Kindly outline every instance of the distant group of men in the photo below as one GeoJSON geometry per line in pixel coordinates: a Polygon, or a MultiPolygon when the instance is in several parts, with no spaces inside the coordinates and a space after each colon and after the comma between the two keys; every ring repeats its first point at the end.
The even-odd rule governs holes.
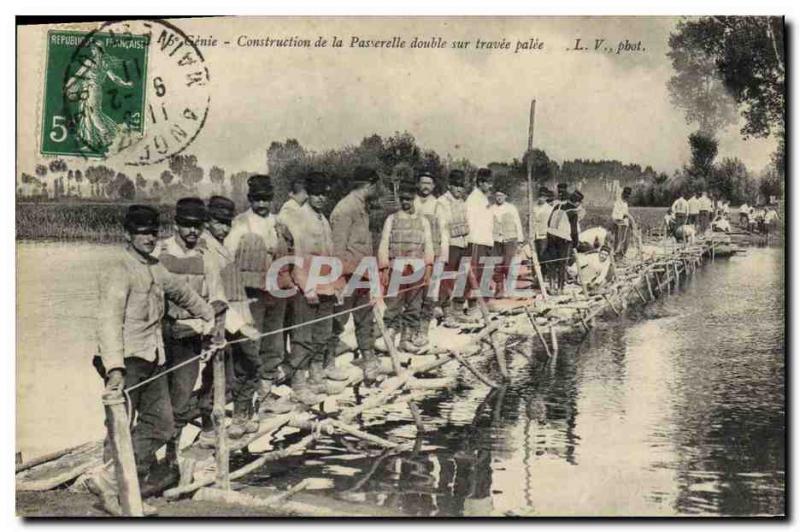
{"type": "MultiPolygon", "coordinates": [[[[711,198],[706,191],[698,191],[694,194],[687,192],[675,200],[665,216],[664,220],[666,233],[682,239],[685,231],[683,226],[693,226],[701,235],[708,231],[730,232],[730,203],[726,200],[721,198],[715,199],[711,198]]],[[[778,215],[775,210],[766,205],[756,208],[744,203],[738,208],[740,225],[745,229],[751,232],[769,233],[770,227],[778,222],[778,215]]]]}
{"type": "MultiPolygon", "coordinates": [[[[213,382],[210,363],[202,370],[201,358],[214,350],[208,339],[225,335],[227,371],[234,407],[228,436],[235,440],[258,430],[257,413],[286,413],[297,405],[317,405],[330,393],[338,393],[350,374],[335,365],[341,334],[352,315],[357,346],[355,363],[362,367],[367,384],[379,377],[382,365],[376,351],[389,350],[376,326],[375,295],[369,288],[370,272],[359,267],[365,258],[375,257],[386,309],[382,319],[387,337],[403,351],[419,352],[427,348],[429,327],[439,308],[446,327],[480,321],[479,288],[489,278],[496,295],[502,297],[512,262],[526,239],[518,210],[508,201],[509,189],[495,189],[491,170],[479,169],[474,189],[467,195],[465,172],[456,169],[449,172],[444,193],[436,197],[434,176],[426,171],[399,181],[396,192],[400,209],[386,217],[376,251],[369,227],[369,207],[379,194],[379,176],[374,169],[359,166],[352,177],[350,191],[325,215],[331,180],[324,173],[312,172],[292,182],[289,198],[274,215],[274,187],[269,175],[253,175],[248,181],[248,209],[237,216],[233,200],[215,195],[205,202],[192,196],[176,201],[173,235],[159,240],[160,222],[158,209],[143,205],[130,206],[124,219],[127,247],[115,265],[105,272],[99,303],[99,356],[95,362],[110,393],[137,386],[130,394],[132,412],[138,416],[131,435],[143,494],[157,493],[177,480],[177,457],[183,428],[197,417],[201,418],[200,446],[214,447],[215,429],[211,414],[213,382]],[[321,283],[310,283],[315,257],[337,257],[342,264],[341,274],[321,283]],[[408,259],[422,260],[424,275],[391,288],[393,270],[409,270],[408,259]],[[436,271],[452,273],[435,291],[426,289],[436,271]],[[155,451],[167,444],[166,467],[154,468],[155,451]],[[455,273],[461,273],[467,263],[467,290],[456,290],[455,273]],[[275,395],[273,387],[285,383],[291,386],[291,398],[275,395]],[[343,293],[342,287],[355,281],[360,288],[343,293]],[[199,393],[194,390],[198,378],[203,382],[199,393]],[[283,262],[289,256],[307,260],[283,262]],[[166,369],[166,378],[153,378],[166,369]]],[[[543,186],[533,209],[531,244],[555,291],[564,287],[568,264],[579,244],[583,194],[559,183],[556,194],[543,186]]],[[[111,511],[118,511],[114,476],[109,468],[92,478],[90,487],[111,511]]],[[[630,223],[625,189],[625,206],[614,207],[621,228],[630,223]]],[[[604,247],[600,254],[607,258],[611,248],[604,247]]]]}

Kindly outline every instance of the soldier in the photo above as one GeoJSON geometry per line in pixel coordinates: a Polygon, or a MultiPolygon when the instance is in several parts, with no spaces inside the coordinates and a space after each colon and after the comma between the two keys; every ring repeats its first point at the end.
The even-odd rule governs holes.
{"type": "MultiPolygon", "coordinates": [[[[493,183],[491,171],[485,167],[478,170],[476,181],[476,186],[467,198],[466,203],[467,218],[470,230],[468,238],[471,261],[471,270],[475,281],[480,287],[483,270],[481,259],[492,255],[494,243],[494,220],[490,209],[492,202],[489,196],[493,183]]],[[[481,317],[474,298],[477,294],[471,294],[467,318],[471,321],[478,321],[481,317]]]]}
{"type": "MultiPolygon", "coordinates": [[[[352,182],[353,188],[334,208],[330,217],[334,254],[342,263],[344,282],[349,283],[354,272],[364,257],[373,257],[373,243],[369,225],[368,204],[378,193],[378,175],[374,169],[361,166],[355,168],[352,182]]],[[[365,306],[371,301],[369,288],[358,288],[350,294],[345,294],[343,304],[336,307],[334,312],[338,313],[359,307],[348,314],[344,314],[336,317],[333,324],[333,339],[329,348],[329,356],[334,356],[338,337],[343,331],[348,320],[352,315],[360,360],[367,380],[374,380],[379,376],[380,364],[373,350],[374,328],[372,307],[365,306]]]]}
{"type": "Polygon", "coordinates": [[[560,203],[554,209],[548,222],[548,247],[552,249],[551,260],[554,260],[551,281],[556,284],[558,291],[563,290],[566,280],[567,265],[572,253],[572,249],[578,246],[580,231],[578,217],[578,211],[583,199],[583,194],[576,190],[570,196],[568,201],[560,203]]]}
{"type": "Polygon", "coordinates": [[[554,207],[548,201],[552,196],[552,191],[545,187],[540,187],[538,192],[537,201],[533,208],[533,227],[534,233],[533,237],[535,249],[539,262],[545,262],[547,259],[547,229],[548,221],[554,207]]]}
{"type": "MultiPolygon", "coordinates": [[[[325,319],[333,314],[337,298],[343,287],[342,279],[321,283],[314,272],[314,257],[323,257],[329,260],[334,257],[333,239],[330,224],[322,212],[329,193],[328,177],[321,173],[312,171],[305,180],[308,193],[308,201],[292,219],[288,227],[295,241],[295,255],[301,263],[295,263],[291,274],[298,291],[292,300],[294,318],[299,327],[293,331],[292,346],[289,363],[293,371],[291,385],[294,398],[297,402],[311,406],[325,399],[319,394],[328,391],[326,380],[345,381],[349,377],[346,371],[336,367],[332,356],[326,357],[332,336],[332,319],[325,319]]],[[[320,266],[318,273],[323,276],[330,275],[330,264],[320,266]]]]}
{"type": "MultiPolygon", "coordinates": [[[[178,306],[203,322],[203,332],[210,332],[214,319],[214,309],[187,284],[169,273],[151,254],[155,249],[159,228],[159,212],[150,206],[132,205],[127,210],[124,222],[127,238],[125,253],[106,271],[102,280],[98,313],[98,345],[100,362],[97,366],[106,382],[106,394],[117,393],[156,376],[164,370],[165,354],[161,323],[164,313],[164,297],[173,307],[178,306]]],[[[167,377],[157,378],[130,392],[130,417],[138,419],[131,432],[137,471],[143,492],[147,490],[148,475],[155,460],[155,452],[174,437],[174,418],[167,377]]],[[[106,466],[89,479],[88,486],[109,513],[121,515],[113,466],[106,466]]],[[[107,439],[103,458],[108,465],[111,459],[110,443],[107,439]]],[[[153,514],[153,509],[145,504],[145,514],[153,514]]]]}
{"type": "MultiPolygon", "coordinates": [[[[217,262],[227,302],[229,306],[225,318],[225,325],[228,339],[238,342],[228,347],[227,368],[234,406],[233,421],[228,428],[228,436],[236,440],[248,433],[257,432],[258,424],[253,418],[253,399],[259,384],[261,360],[258,340],[242,341],[245,337],[256,338],[259,333],[254,327],[247,297],[239,270],[236,265],[234,253],[223,244],[230,231],[235,211],[235,205],[233,201],[223,196],[212,196],[207,202],[208,220],[201,238],[207,249],[217,262]]],[[[204,397],[204,411],[210,414],[213,383],[212,367],[209,363],[203,371],[204,389],[208,392],[204,397]]],[[[213,447],[216,443],[215,432],[206,428],[199,436],[201,446],[213,447]]],[[[204,427],[210,426],[204,418],[204,427]]]]}
{"type": "Polygon", "coordinates": [[[693,195],[689,195],[691,196],[687,199],[688,207],[688,223],[693,225],[697,225],[699,220],[700,204],[700,192],[698,191],[693,195]]]}
{"type": "Polygon", "coordinates": [[[689,207],[688,200],[691,194],[687,192],[683,194],[687,197],[678,196],[671,206],[671,210],[674,217],[674,224],[676,231],[679,226],[680,227],[688,222],[689,207]]]}
{"type": "Polygon", "coordinates": [[[385,299],[386,307],[384,319],[389,337],[393,340],[398,329],[402,334],[399,349],[410,352],[417,352],[417,347],[411,342],[420,325],[420,317],[426,282],[430,279],[431,270],[435,255],[429,222],[425,217],[415,212],[414,205],[416,187],[413,179],[403,179],[399,185],[399,195],[401,210],[388,216],[383,227],[378,253],[378,263],[380,270],[382,284],[388,288],[385,299]],[[402,285],[393,290],[390,284],[390,275],[410,275],[415,269],[412,265],[408,265],[401,271],[392,271],[396,266],[396,259],[415,259],[424,263],[424,272],[423,279],[402,285]]]}
{"type": "Polygon", "coordinates": [[[568,184],[563,182],[557,185],[557,197],[552,204],[554,208],[561,203],[567,202],[569,198],[568,184]]]}
{"type": "Polygon", "coordinates": [[[496,285],[496,297],[504,298],[504,286],[511,263],[518,249],[524,241],[524,234],[519,213],[516,207],[507,201],[508,193],[508,186],[495,191],[495,203],[491,208],[493,219],[494,256],[502,257],[502,261],[497,267],[494,278],[496,285]]]}
{"type": "MultiPolygon", "coordinates": [[[[270,211],[274,193],[270,177],[266,175],[254,175],[248,181],[248,198],[251,208],[234,218],[230,234],[226,238],[225,245],[233,254],[245,288],[245,293],[250,302],[250,309],[255,328],[262,334],[281,329],[284,325],[287,299],[271,293],[272,285],[268,286],[267,273],[274,261],[287,255],[286,231],[281,230],[276,218],[270,211]]],[[[262,337],[259,348],[261,360],[261,371],[258,395],[262,411],[272,405],[276,405],[275,398],[270,393],[272,386],[287,381],[292,371],[285,362],[286,346],[283,334],[271,334],[262,337]]],[[[270,279],[281,289],[289,289],[293,287],[288,267],[280,267],[276,279],[270,279]]]]}
{"type": "MultiPolygon", "coordinates": [[[[467,240],[469,233],[469,226],[465,201],[465,176],[463,171],[455,169],[450,172],[448,179],[448,190],[438,200],[442,208],[443,215],[446,220],[446,230],[448,234],[448,254],[445,269],[449,272],[458,271],[462,258],[469,257],[467,240]]],[[[463,293],[453,295],[454,281],[449,279],[442,282],[440,290],[445,326],[458,327],[460,321],[465,321],[463,293]]]]}
{"type": "MultiPolygon", "coordinates": [[[[188,197],[177,200],[173,236],[160,241],[153,254],[170,273],[174,274],[213,306],[217,315],[228,308],[217,263],[200,238],[207,216],[205,204],[198,198],[188,197]]],[[[169,368],[180,366],[169,374],[169,388],[175,423],[174,441],[168,447],[168,462],[177,465],[177,454],[182,430],[197,414],[191,400],[200,369],[200,361],[186,362],[200,354],[203,349],[202,334],[202,324],[179,306],[168,304],[164,329],[166,360],[169,368]]],[[[210,416],[203,416],[207,425],[204,429],[210,429],[210,416]]]]}
{"type": "Polygon", "coordinates": [[[707,195],[706,191],[703,191],[698,200],[698,206],[699,212],[698,217],[699,233],[705,233],[709,227],[711,219],[711,214],[713,211],[713,205],[712,201],[707,195]]]}
{"type": "Polygon", "coordinates": [[[625,186],[620,197],[615,203],[612,212],[612,218],[614,225],[615,256],[619,259],[625,256],[627,252],[631,227],[633,220],[629,212],[629,206],[628,201],[631,195],[632,191],[631,187],[625,186]]]}
{"type": "MultiPolygon", "coordinates": [[[[445,230],[447,226],[447,220],[442,206],[433,194],[435,187],[435,180],[431,173],[423,171],[418,174],[417,181],[417,194],[414,200],[414,211],[426,218],[431,229],[431,235],[434,248],[434,261],[446,262],[449,254],[449,232],[445,230]]],[[[414,337],[413,342],[419,351],[428,345],[428,335],[431,322],[434,316],[434,309],[439,300],[438,293],[434,294],[426,289],[422,304],[420,327],[414,337]]]]}

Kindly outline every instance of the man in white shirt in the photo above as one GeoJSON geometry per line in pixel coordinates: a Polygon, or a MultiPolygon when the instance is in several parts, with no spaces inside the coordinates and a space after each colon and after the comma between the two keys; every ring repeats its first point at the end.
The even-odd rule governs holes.
{"type": "Polygon", "coordinates": [[[515,206],[507,201],[509,191],[507,186],[495,191],[495,203],[491,208],[493,217],[494,249],[494,255],[502,258],[502,262],[497,266],[494,276],[496,297],[504,297],[504,286],[511,263],[520,245],[524,240],[524,235],[518,210],[515,206]]]}
{"type": "Polygon", "coordinates": [[[695,195],[689,197],[687,201],[688,205],[688,223],[693,225],[697,225],[700,209],[700,192],[696,192],[695,195]]]}
{"type": "Polygon", "coordinates": [[[739,212],[739,222],[741,226],[745,229],[747,229],[749,225],[750,206],[746,202],[740,205],[738,212],[739,212]]]}
{"type": "MultiPolygon", "coordinates": [[[[491,210],[491,202],[489,194],[493,186],[492,174],[488,168],[480,168],[477,174],[475,187],[466,200],[467,219],[470,230],[468,237],[469,251],[471,258],[471,269],[479,286],[483,271],[480,259],[492,255],[494,240],[493,226],[494,222],[491,210]]],[[[477,307],[471,306],[470,313],[471,317],[477,317],[477,307]]]]}
{"type": "Polygon", "coordinates": [[[615,203],[612,210],[612,219],[614,223],[615,235],[615,255],[619,258],[624,257],[627,251],[629,240],[632,219],[629,213],[629,206],[628,202],[632,192],[631,187],[625,186],[620,197],[615,203]]]}
{"type": "Polygon", "coordinates": [[[764,219],[764,231],[767,236],[773,227],[777,227],[777,223],[779,219],[777,212],[771,208],[767,208],[767,210],[764,219]]]}
{"type": "Polygon", "coordinates": [[[713,209],[712,201],[704,190],[699,198],[699,214],[698,219],[699,231],[701,234],[706,232],[709,226],[711,218],[711,213],[713,209]]]}
{"type": "Polygon", "coordinates": [[[673,203],[671,207],[671,211],[674,218],[674,224],[675,228],[679,227],[686,224],[688,220],[689,209],[688,199],[690,195],[688,192],[683,194],[686,197],[679,196],[673,203]]]}
{"type": "Polygon", "coordinates": [[[534,205],[532,214],[533,218],[533,229],[534,233],[533,238],[535,249],[539,262],[543,262],[547,260],[547,226],[550,215],[553,209],[552,205],[548,203],[548,199],[552,196],[552,191],[545,187],[540,187],[538,193],[537,201],[534,205]]]}

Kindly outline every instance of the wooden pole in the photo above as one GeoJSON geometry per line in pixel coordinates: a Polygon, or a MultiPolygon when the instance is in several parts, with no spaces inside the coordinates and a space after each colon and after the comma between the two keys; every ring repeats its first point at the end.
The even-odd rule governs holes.
{"type": "Polygon", "coordinates": [[[125,400],[121,392],[111,392],[103,395],[102,400],[104,405],[116,472],[120,505],[123,516],[143,517],[143,508],[131,436],[129,426],[129,420],[125,406],[125,400]]]}
{"type": "MultiPolygon", "coordinates": [[[[480,288],[470,264],[468,279],[476,295],[476,299],[486,327],[490,326],[490,314],[486,304],[480,292],[480,288]]],[[[489,336],[498,364],[501,373],[504,379],[508,379],[509,375],[503,351],[499,345],[494,334],[490,333],[489,336]]]]}
{"type": "Polygon", "coordinates": [[[526,307],[525,311],[533,328],[535,332],[539,338],[545,350],[547,357],[550,358],[552,357],[549,346],[541,331],[537,325],[535,321],[535,317],[530,309],[526,307]]]}
{"type": "MultiPolygon", "coordinates": [[[[230,490],[229,451],[226,424],[225,408],[226,396],[225,367],[225,349],[218,349],[213,356],[213,401],[212,416],[216,433],[216,485],[223,490],[230,490]]],[[[216,316],[215,327],[216,327],[214,341],[220,344],[224,343],[225,328],[224,330],[225,312],[216,316]]]]}
{"type": "Polygon", "coordinates": [[[533,142],[536,100],[534,98],[531,102],[531,106],[529,123],[527,161],[527,191],[528,213],[528,225],[529,245],[531,249],[531,262],[534,268],[543,298],[547,302],[548,296],[541,268],[536,250],[535,239],[533,209],[533,142]]]}

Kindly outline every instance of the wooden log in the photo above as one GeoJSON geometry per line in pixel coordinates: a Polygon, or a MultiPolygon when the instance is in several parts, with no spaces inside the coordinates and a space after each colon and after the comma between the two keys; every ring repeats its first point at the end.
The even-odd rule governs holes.
{"type": "Polygon", "coordinates": [[[645,279],[651,301],[654,301],[655,299],[650,280],[648,271],[645,271],[644,274],[645,279]]]}
{"type": "MultiPolygon", "coordinates": [[[[195,495],[193,500],[203,502],[210,502],[237,505],[252,508],[278,509],[289,514],[307,517],[318,517],[322,518],[341,517],[341,510],[321,507],[296,501],[278,501],[278,505],[268,499],[263,499],[239,492],[224,491],[211,488],[203,488],[195,495]]],[[[348,509],[347,517],[375,517],[366,513],[362,513],[348,509]]]]}
{"type": "MultiPolygon", "coordinates": [[[[603,296],[605,300],[614,313],[620,318],[621,314],[617,309],[609,297],[605,294],[603,296]]],[[[588,332],[588,328],[587,326],[587,330],[588,332]]]]}
{"type": "MultiPolygon", "coordinates": [[[[481,294],[479,293],[480,287],[471,268],[471,266],[468,271],[469,273],[468,278],[473,289],[476,293],[476,299],[485,324],[485,325],[489,327],[491,318],[488,308],[481,294]]],[[[489,336],[501,374],[503,375],[504,379],[508,379],[509,376],[504,354],[493,334],[490,331],[489,336]]]]}
{"type": "Polygon", "coordinates": [[[647,300],[642,293],[638,285],[639,284],[633,284],[633,287],[638,296],[642,302],[646,304],[647,300]]]}
{"type": "MultiPolygon", "coordinates": [[[[214,353],[212,361],[213,367],[213,403],[212,414],[216,435],[216,485],[223,490],[230,490],[229,465],[229,450],[227,434],[225,410],[226,396],[225,361],[226,349],[219,349],[214,353]]],[[[214,341],[220,344],[224,343],[225,328],[224,330],[225,311],[215,317],[215,334],[214,341]]]]}
{"type": "Polygon", "coordinates": [[[330,418],[332,419],[327,420],[334,428],[340,431],[382,447],[388,449],[392,449],[397,448],[400,444],[371,434],[336,419],[330,418]]]}
{"type": "Polygon", "coordinates": [[[394,339],[390,336],[386,328],[382,317],[378,312],[374,304],[372,308],[375,324],[383,339],[390,356],[395,375],[399,375],[402,370],[399,353],[394,343],[394,339]]]}
{"type": "MultiPolygon", "coordinates": [[[[44,463],[58,459],[66,455],[76,451],[89,449],[96,445],[96,442],[88,442],[75,446],[45,454],[37,457],[26,462],[19,463],[15,465],[15,474],[29,469],[44,463]]],[[[21,457],[21,452],[17,454],[21,457]]]]}
{"type": "Polygon", "coordinates": [[[544,347],[546,355],[548,359],[552,357],[549,346],[541,331],[536,323],[535,317],[530,309],[526,306],[525,310],[529,320],[535,332],[539,338],[541,342],[544,347]]]}
{"type": "Polygon", "coordinates": [[[420,434],[425,432],[425,429],[422,417],[417,406],[414,402],[409,400],[407,403],[408,406],[418,432],[420,434]]]}
{"type": "Polygon", "coordinates": [[[104,393],[102,400],[105,410],[109,435],[112,445],[112,449],[115,465],[120,506],[123,516],[143,517],[143,508],[133,448],[129,426],[129,419],[126,411],[124,395],[120,392],[104,393]]]}

